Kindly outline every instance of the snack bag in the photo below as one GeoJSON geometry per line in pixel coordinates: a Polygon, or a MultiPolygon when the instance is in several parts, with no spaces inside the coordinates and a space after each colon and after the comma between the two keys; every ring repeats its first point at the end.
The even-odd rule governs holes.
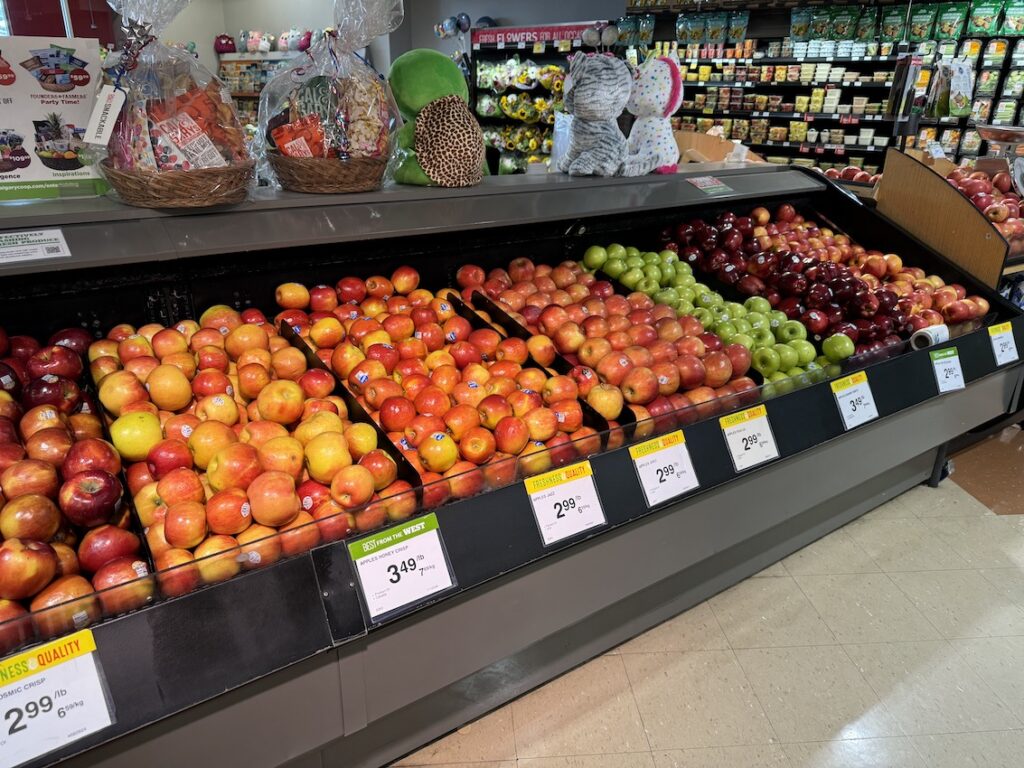
{"type": "Polygon", "coordinates": [[[948,114],[953,117],[967,117],[971,115],[971,101],[973,90],[973,68],[970,62],[965,59],[958,58],[950,61],[950,80],[949,109],[948,114]]]}
{"type": "Polygon", "coordinates": [[[896,42],[902,40],[904,32],[906,9],[900,6],[887,8],[882,11],[880,33],[880,40],[883,42],[896,42]]]}
{"type": "Polygon", "coordinates": [[[970,11],[967,34],[992,35],[997,33],[999,18],[1003,3],[999,1],[995,2],[982,2],[974,0],[970,11]]]}
{"type": "Polygon", "coordinates": [[[727,39],[728,14],[723,12],[715,12],[706,14],[706,42],[710,44],[716,44],[725,43],[727,39]]]}
{"type": "Polygon", "coordinates": [[[813,10],[810,25],[810,39],[824,40],[829,38],[833,13],[828,7],[822,6],[813,10]]]}
{"type": "Polygon", "coordinates": [[[878,12],[876,8],[865,8],[857,21],[854,34],[854,39],[859,42],[865,42],[874,40],[877,34],[878,16],[878,12]]]}
{"type": "Polygon", "coordinates": [[[1000,34],[1015,36],[1019,36],[1024,35],[1024,0],[1006,0],[1004,8],[1004,17],[1000,30],[1000,34]]]}
{"type": "MultiPolygon", "coordinates": [[[[335,0],[335,29],[327,32],[287,67],[273,77],[261,93],[257,142],[261,157],[268,164],[260,171],[274,181],[281,181],[286,168],[283,158],[316,158],[326,162],[377,161],[381,177],[390,151],[390,133],[396,124],[397,116],[388,86],[382,77],[355,53],[377,37],[395,31],[404,16],[402,0],[335,0]]],[[[299,189],[300,182],[288,181],[288,188],[299,189]]]]}
{"type": "Polygon", "coordinates": [[[791,17],[790,36],[794,42],[800,42],[809,40],[812,16],[812,12],[808,9],[800,8],[794,8],[791,12],[791,17]]]}
{"type": "Polygon", "coordinates": [[[156,38],[187,4],[189,0],[109,0],[110,7],[122,17],[125,44],[115,64],[108,67],[114,87],[126,97],[107,147],[107,156],[98,166],[125,202],[146,207],[173,207],[209,205],[241,201],[245,197],[253,166],[239,119],[227,87],[187,51],[166,46],[156,38]],[[156,186],[140,182],[137,174],[239,168],[239,175],[223,179],[224,188],[219,188],[217,179],[205,179],[206,186],[189,191],[187,185],[178,190],[176,199],[161,200],[156,193],[143,190],[156,186]],[[193,201],[182,200],[193,194],[193,201]]]}
{"type": "Polygon", "coordinates": [[[936,19],[935,36],[937,40],[958,40],[963,32],[968,13],[968,2],[948,2],[939,5],[936,19]]]}
{"type": "Polygon", "coordinates": [[[913,8],[911,12],[909,33],[908,38],[910,42],[922,42],[931,38],[932,32],[935,22],[937,10],[937,6],[933,5],[920,5],[913,8]]]}
{"type": "Polygon", "coordinates": [[[734,11],[729,15],[728,36],[728,43],[741,43],[745,40],[749,22],[749,11],[734,11]]]}
{"type": "Polygon", "coordinates": [[[851,40],[855,38],[857,25],[859,17],[859,9],[855,6],[842,6],[833,10],[830,25],[828,37],[833,40],[851,40]]]}

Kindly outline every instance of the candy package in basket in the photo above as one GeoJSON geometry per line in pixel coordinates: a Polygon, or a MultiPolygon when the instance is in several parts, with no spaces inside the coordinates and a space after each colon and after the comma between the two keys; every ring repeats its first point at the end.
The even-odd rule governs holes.
{"type": "Polygon", "coordinates": [[[386,81],[357,52],[379,36],[395,31],[403,19],[403,0],[335,0],[335,30],[327,32],[285,70],[274,77],[263,90],[260,98],[258,145],[269,166],[264,171],[286,189],[303,192],[334,193],[373,190],[380,186],[389,155],[391,131],[395,128],[397,113],[386,81]]]}
{"type": "Polygon", "coordinates": [[[124,47],[107,71],[115,89],[125,97],[107,148],[107,156],[99,167],[125,203],[147,207],[198,207],[241,202],[246,196],[255,169],[235,107],[227,88],[187,51],[162,45],[157,36],[187,4],[189,0],[107,0],[112,9],[121,15],[125,39],[124,47]]]}

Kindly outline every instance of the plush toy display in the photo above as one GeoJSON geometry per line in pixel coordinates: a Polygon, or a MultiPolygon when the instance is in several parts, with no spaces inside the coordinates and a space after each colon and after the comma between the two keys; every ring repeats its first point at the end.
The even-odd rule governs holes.
{"type": "Polygon", "coordinates": [[[627,64],[611,55],[597,54],[577,54],[572,58],[564,98],[565,109],[573,118],[570,130],[568,151],[559,164],[560,170],[573,176],[640,176],[650,172],[657,166],[654,157],[629,157],[627,150],[627,141],[616,123],[631,96],[633,79],[627,64]]]}
{"type": "Polygon", "coordinates": [[[680,107],[683,96],[683,86],[678,64],[672,59],[667,57],[649,58],[641,67],[626,108],[636,119],[628,140],[628,150],[630,157],[637,161],[648,159],[653,161],[657,173],[676,173],[680,153],[671,126],[671,117],[680,107]]]}
{"type": "Polygon", "coordinates": [[[451,59],[434,50],[418,49],[403,54],[392,63],[389,80],[396,103],[406,123],[396,134],[393,178],[397,183],[424,186],[464,187],[479,184],[485,165],[483,134],[468,105],[469,95],[467,83],[461,70],[451,59]]]}
{"type": "Polygon", "coordinates": [[[216,36],[214,46],[215,52],[219,54],[232,53],[237,51],[234,38],[231,35],[224,34],[216,36]]]}

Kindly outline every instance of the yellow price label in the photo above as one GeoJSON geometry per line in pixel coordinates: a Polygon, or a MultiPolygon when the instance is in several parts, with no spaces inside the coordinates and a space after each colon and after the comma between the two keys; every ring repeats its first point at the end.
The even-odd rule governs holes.
{"type": "Polygon", "coordinates": [[[685,437],[682,431],[678,431],[644,442],[629,447],[630,457],[636,460],[678,445],[685,444],[685,437]]]}
{"type": "Polygon", "coordinates": [[[997,325],[990,326],[988,330],[990,336],[995,337],[1003,334],[1012,332],[1012,327],[1010,322],[1005,322],[997,325]]]}
{"type": "Polygon", "coordinates": [[[723,430],[757,419],[767,417],[767,411],[765,405],[760,405],[755,407],[726,416],[720,418],[720,425],[723,430]]]}
{"type": "Polygon", "coordinates": [[[29,676],[49,670],[63,663],[96,651],[97,649],[91,630],[83,630],[79,632],[11,657],[0,663],[0,688],[7,686],[29,676]]]}
{"type": "Polygon", "coordinates": [[[833,392],[837,394],[851,388],[864,383],[868,380],[865,372],[861,371],[841,379],[833,381],[830,385],[833,392]]]}
{"type": "Polygon", "coordinates": [[[589,461],[584,461],[573,465],[551,471],[526,479],[525,483],[528,493],[532,494],[549,489],[593,475],[593,471],[589,461]]]}

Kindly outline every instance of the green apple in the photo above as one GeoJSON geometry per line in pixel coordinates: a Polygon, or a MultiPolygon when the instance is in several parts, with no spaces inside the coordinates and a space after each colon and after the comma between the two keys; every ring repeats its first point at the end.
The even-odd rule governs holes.
{"type": "Polygon", "coordinates": [[[696,280],[692,274],[685,274],[681,272],[680,267],[685,265],[680,264],[676,266],[676,272],[675,276],[672,280],[672,284],[674,287],[681,288],[685,287],[691,289],[696,285],[696,280]]]}
{"type": "Polygon", "coordinates": [[[743,317],[741,317],[732,321],[736,327],[738,333],[743,334],[748,334],[752,329],[752,325],[743,317]]]}
{"type": "Polygon", "coordinates": [[[781,324],[777,330],[776,335],[780,342],[787,342],[800,339],[806,339],[807,335],[806,327],[800,322],[796,320],[787,320],[781,324]]]}
{"type": "Polygon", "coordinates": [[[766,328],[753,328],[750,332],[750,336],[754,339],[755,347],[760,348],[772,348],[776,342],[774,335],[770,329],[766,328]]]}
{"type": "Polygon", "coordinates": [[[687,300],[681,298],[675,306],[677,317],[694,314],[695,309],[691,301],[687,300]]]}
{"type": "Polygon", "coordinates": [[[626,257],[627,259],[634,256],[640,256],[640,251],[636,248],[632,246],[628,246],[630,247],[626,247],[626,257]]]}
{"type": "Polygon", "coordinates": [[[595,270],[600,268],[605,264],[609,257],[608,251],[603,247],[595,245],[588,248],[584,254],[583,259],[583,263],[588,269],[595,270]]]}
{"type": "Polygon", "coordinates": [[[697,281],[692,287],[695,291],[698,294],[706,292],[710,292],[711,289],[706,285],[697,281]]]}
{"type": "Polygon", "coordinates": [[[784,395],[793,392],[795,388],[795,384],[791,378],[781,371],[773,374],[770,378],[771,383],[774,385],[777,395],[784,395]]]}
{"type": "Polygon", "coordinates": [[[643,259],[640,255],[631,255],[626,258],[626,264],[628,269],[637,268],[642,268],[646,265],[643,259]]]}
{"type": "Polygon", "coordinates": [[[715,297],[716,296],[709,291],[705,290],[696,294],[695,303],[698,307],[708,308],[710,310],[711,307],[716,305],[715,297]]]}
{"type": "Polygon", "coordinates": [[[618,278],[619,282],[631,290],[635,290],[640,281],[645,278],[644,277],[643,271],[639,268],[634,267],[629,269],[618,278]]]}
{"type": "Polygon", "coordinates": [[[750,324],[751,328],[769,328],[769,322],[768,318],[765,314],[757,312],[752,312],[748,311],[744,319],[750,324]]]}
{"type": "Polygon", "coordinates": [[[750,296],[744,303],[744,307],[750,312],[756,312],[764,314],[769,313],[772,309],[770,302],[765,298],[758,296],[750,296]]]}
{"type": "Polygon", "coordinates": [[[642,255],[645,263],[650,264],[656,264],[660,263],[660,258],[658,253],[652,252],[647,252],[642,255]]]}
{"type": "Polygon", "coordinates": [[[830,363],[829,359],[823,354],[817,356],[815,362],[819,367],[823,368],[827,367],[830,363]]]}
{"type": "Polygon", "coordinates": [[[770,311],[768,315],[771,327],[775,328],[780,324],[787,321],[788,319],[785,313],[779,310],[773,310],[770,311]]]}
{"type": "Polygon", "coordinates": [[[814,361],[817,351],[812,343],[804,339],[795,339],[786,343],[798,353],[798,366],[806,366],[814,361]]]}
{"type": "Polygon", "coordinates": [[[725,302],[725,306],[729,311],[731,316],[735,319],[745,317],[747,313],[746,309],[743,305],[736,302],[725,302]]]}
{"type": "Polygon", "coordinates": [[[854,354],[855,348],[853,341],[847,336],[841,333],[837,333],[825,339],[822,344],[822,350],[824,354],[828,359],[830,363],[838,363],[850,357],[854,354]]]}
{"type": "Polygon", "coordinates": [[[811,382],[818,383],[823,382],[826,377],[824,368],[817,361],[811,361],[804,367],[811,382]]]}
{"type": "Polygon", "coordinates": [[[764,347],[755,350],[752,355],[752,367],[764,377],[769,377],[780,369],[781,358],[778,352],[774,349],[770,347],[764,347]]]}
{"type": "Polygon", "coordinates": [[[714,326],[714,331],[720,338],[724,344],[729,344],[737,332],[735,325],[729,321],[725,321],[719,322],[714,326]]]}
{"type": "Polygon", "coordinates": [[[675,264],[669,263],[663,263],[660,265],[661,275],[661,282],[664,284],[670,284],[677,274],[675,264]]]}
{"type": "Polygon", "coordinates": [[[692,268],[690,264],[685,262],[680,261],[676,263],[677,274],[692,275],[692,268]]]}
{"type": "Polygon", "coordinates": [[[739,344],[745,347],[752,352],[754,349],[755,343],[753,338],[749,335],[745,333],[738,333],[731,338],[730,343],[735,344],[739,344]]]}
{"type": "Polygon", "coordinates": [[[679,261],[678,253],[671,250],[664,250],[659,253],[660,260],[664,264],[671,264],[679,261]]]}
{"type": "Polygon", "coordinates": [[[676,289],[680,299],[692,303],[697,296],[691,287],[683,286],[682,287],[674,285],[672,286],[676,289]]]}
{"type": "Polygon", "coordinates": [[[637,284],[635,290],[640,291],[649,295],[653,296],[653,294],[660,290],[660,285],[658,281],[649,277],[643,277],[637,284]]]}
{"type": "Polygon", "coordinates": [[[797,366],[798,360],[798,354],[794,349],[786,344],[778,343],[772,347],[780,357],[780,363],[779,370],[786,371],[797,366]]]}
{"type": "Polygon", "coordinates": [[[643,267],[643,272],[645,277],[655,281],[660,287],[662,275],[661,270],[659,266],[655,264],[648,264],[643,267]]]}
{"type": "Polygon", "coordinates": [[[698,304],[693,311],[692,315],[701,322],[702,325],[705,329],[711,326],[715,321],[714,316],[709,309],[703,307],[698,304]]]}
{"type": "Polygon", "coordinates": [[[731,321],[732,317],[725,307],[720,305],[712,305],[710,308],[717,321],[722,322],[731,321]]]}
{"type": "Polygon", "coordinates": [[[606,248],[609,259],[616,258],[624,260],[627,256],[627,251],[625,247],[618,243],[613,243],[606,248]]]}
{"type": "Polygon", "coordinates": [[[652,297],[655,303],[673,306],[680,300],[677,291],[672,288],[663,288],[656,291],[652,297]]]}
{"type": "Polygon", "coordinates": [[[796,367],[786,372],[788,377],[793,381],[796,388],[802,388],[808,386],[813,382],[812,377],[802,368],[796,367]]]}
{"type": "Polygon", "coordinates": [[[603,268],[604,272],[614,279],[618,279],[627,269],[627,266],[625,260],[620,258],[610,258],[604,263],[603,268]]]}
{"type": "Polygon", "coordinates": [[[760,388],[761,400],[768,400],[778,396],[777,388],[772,382],[766,381],[760,388]]]}
{"type": "Polygon", "coordinates": [[[835,363],[831,363],[825,367],[825,371],[827,379],[832,379],[836,378],[840,376],[842,372],[841,366],[835,363]]]}

